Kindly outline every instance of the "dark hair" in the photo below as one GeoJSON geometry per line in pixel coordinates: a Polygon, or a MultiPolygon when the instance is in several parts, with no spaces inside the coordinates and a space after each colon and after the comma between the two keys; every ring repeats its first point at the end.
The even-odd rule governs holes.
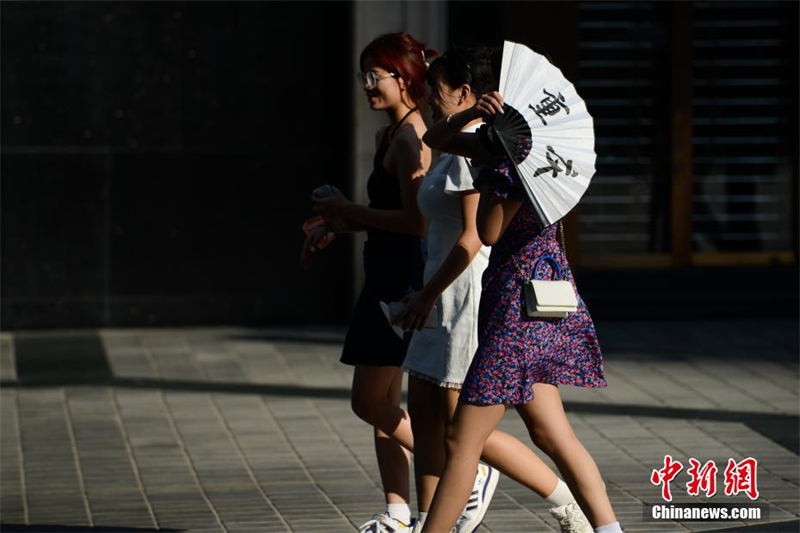
{"type": "Polygon", "coordinates": [[[435,87],[437,82],[442,81],[452,88],[456,88],[464,84],[469,85],[476,97],[497,89],[502,50],[482,47],[455,46],[447,50],[444,55],[432,63],[428,71],[427,79],[430,86],[435,87]]]}
{"type": "Polygon", "coordinates": [[[407,32],[399,32],[379,36],[366,46],[361,53],[359,64],[362,72],[367,58],[371,59],[376,65],[390,72],[396,73],[404,80],[410,97],[415,105],[424,105],[427,95],[427,90],[425,83],[427,68],[427,60],[439,56],[438,52],[426,49],[424,44],[418,41],[407,32]]]}

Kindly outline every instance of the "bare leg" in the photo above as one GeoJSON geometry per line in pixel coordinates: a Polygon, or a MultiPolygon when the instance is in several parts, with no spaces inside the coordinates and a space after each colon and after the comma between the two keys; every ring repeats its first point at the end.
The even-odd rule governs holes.
{"type": "Polygon", "coordinates": [[[534,399],[526,404],[515,406],[526,425],[535,445],[547,454],[555,463],[593,527],[610,524],[616,520],[599,471],[592,457],[575,435],[564,411],[559,391],[556,386],[537,382],[533,387],[534,399]]]}
{"type": "Polygon", "coordinates": [[[414,455],[415,475],[418,508],[419,512],[428,512],[445,462],[445,433],[446,421],[450,417],[443,395],[453,392],[457,395],[457,391],[450,391],[422,379],[409,375],[409,411],[416,450],[414,455]]]}
{"type": "Polygon", "coordinates": [[[423,532],[449,532],[467,503],[474,481],[479,459],[485,443],[503,416],[505,409],[504,405],[480,406],[459,403],[454,414],[452,422],[448,427],[446,441],[447,457],[444,470],[436,491],[423,532]]]}
{"type": "MultiPolygon", "coordinates": [[[[410,454],[389,435],[380,429],[375,428],[375,440],[376,454],[387,504],[400,503],[408,504],[410,500],[409,489],[409,476],[410,454]]],[[[399,408],[401,397],[403,376],[402,371],[393,378],[389,390],[388,399],[390,404],[399,408]]]]}
{"type": "MultiPolygon", "coordinates": [[[[414,456],[418,507],[421,512],[427,512],[445,463],[444,438],[445,428],[455,411],[458,402],[459,391],[440,387],[421,379],[409,376],[409,412],[415,439],[416,452],[414,456]]],[[[554,490],[558,482],[558,477],[529,447],[514,437],[502,431],[494,430],[486,442],[481,459],[501,472],[544,498],[548,497],[554,490]]]]}
{"type": "Polygon", "coordinates": [[[352,393],[352,407],[355,414],[375,427],[375,446],[377,459],[387,503],[409,503],[409,469],[410,457],[403,445],[413,446],[409,417],[400,407],[403,373],[399,367],[381,367],[355,366],[352,393]]]}
{"type": "MultiPolygon", "coordinates": [[[[485,462],[520,484],[530,489],[543,498],[547,498],[554,490],[558,482],[558,477],[547,464],[542,461],[536,453],[518,439],[509,434],[499,430],[494,430],[485,444],[481,458],[485,462]]],[[[443,390],[448,414],[448,424],[456,408],[459,392],[452,390],[443,390]]]]}
{"type": "Polygon", "coordinates": [[[517,482],[530,489],[542,498],[546,498],[551,494],[558,484],[558,478],[551,468],[539,458],[533,450],[513,436],[496,429],[490,436],[485,445],[481,458],[487,463],[517,482]]]}

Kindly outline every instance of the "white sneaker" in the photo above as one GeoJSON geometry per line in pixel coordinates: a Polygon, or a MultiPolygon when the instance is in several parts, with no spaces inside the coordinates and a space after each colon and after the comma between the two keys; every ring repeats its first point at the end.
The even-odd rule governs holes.
{"type": "Polygon", "coordinates": [[[477,475],[475,480],[470,498],[466,506],[452,531],[455,533],[473,533],[479,526],[488,508],[496,488],[499,479],[499,475],[498,471],[491,467],[482,463],[479,463],[477,475]]]}
{"type": "Polygon", "coordinates": [[[411,526],[400,521],[384,513],[374,515],[357,530],[361,533],[395,533],[404,532],[411,533],[411,526]]]}
{"type": "Polygon", "coordinates": [[[549,509],[550,514],[559,522],[562,533],[593,533],[594,530],[588,520],[579,506],[576,502],[572,502],[562,506],[549,509]]]}

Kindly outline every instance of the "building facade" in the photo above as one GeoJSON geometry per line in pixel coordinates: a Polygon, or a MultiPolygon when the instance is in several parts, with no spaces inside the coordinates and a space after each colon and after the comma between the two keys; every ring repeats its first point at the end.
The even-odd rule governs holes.
{"type": "Polygon", "coordinates": [[[399,2],[118,2],[3,3],[0,7],[2,30],[2,177],[0,181],[2,278],[0,318],[3,329],[198,324],[345,323],[361,281],[361,242],[357,235],[340,238],[308,273],[298,268],[302,219],[310,215],[309,192],[321,183],[331,183],[364,202],[376,130],[386,118],[369,111],[355,77],[359,50],[377,34],[405,29],[441,51],[451,43],[501,44],[503,39],[535,44],[546,50],[586,100],[596,126],[597,173],[580,206],[566,218],[567,250],[583,295],[596,318],[796,317],[798,296],[798,4],[793,2],[399,2]]]}

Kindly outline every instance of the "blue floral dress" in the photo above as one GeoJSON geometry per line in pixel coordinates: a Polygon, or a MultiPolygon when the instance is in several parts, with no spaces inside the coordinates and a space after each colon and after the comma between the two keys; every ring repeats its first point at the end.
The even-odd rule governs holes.
{"type": "MultiPolygon", "coordinates": [[[[506,164],[496,168],[484,167],[475,182],[476,189],[487,183],[497,196],[518,199],[524,202],[500,239],[492,248],[489,264],[483,275],[478,322],[479,345],[470,367],[460,395],[460,401],[475,404],[522,404],[533,400],[533,383],[563,384],[598,388],[606,386],[603,370],[603,360],[593,322],[583,301],[578,294],[578,310],[564,318],[528,317],[525,311],[523,289],[524,279],[515,266],[512,256],[529,280],[532,276],[532,269],[537,260],[544,255],[552,255],[561,265],[563,278],[575,284],[564,253],[557,239],[557,224],[542,228],[519,180],[506,164]]],[[[544,262],[539,268],[538,279],[552,279],[554,272],[550,265],[544,262]]]]}

